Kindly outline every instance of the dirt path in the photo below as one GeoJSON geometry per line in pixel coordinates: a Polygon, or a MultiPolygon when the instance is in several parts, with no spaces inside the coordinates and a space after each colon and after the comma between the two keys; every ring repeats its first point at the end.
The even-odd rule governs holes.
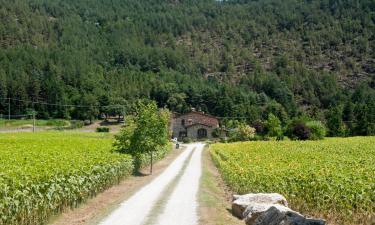
{"type": "Polygon", "coordinates": [[[101,221],[100,225],[141,225],[145,224],[166,225],[174,224],[185,225],[198,225],[198,219],[197,212],[198,210],[197,195],[199,187],[199,182],[201,174],[201,157],[204,144],[196,143],[187,146],[187,147],[166,170],[150,183],[142,188],[123,203],[107,217],[101,221]],[[165,205],[160,203],[165,201],[165,205]],[[177,184],[173,185],[174,181],[177,184]],[[154,211],[157,211],[156,216],[154,211]]]}

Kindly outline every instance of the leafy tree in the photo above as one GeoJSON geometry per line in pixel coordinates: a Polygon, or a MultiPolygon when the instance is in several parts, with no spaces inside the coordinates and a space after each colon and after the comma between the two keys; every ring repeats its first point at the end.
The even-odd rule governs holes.
{"type": "Polygon", "coordinates": [[[134,118],[128,118],[126,122],[126,124],[115,137],[114,148],[116,151],[133,155],[133,156],[137,154],[136,149],[132,148],[132,143],[134,132],[136,125],[133,119],[134,118]]]}
{"type": "Polygon", "coordinates": [[[327,119],[328,135],[331,136],[345,136],[347,131],[346,128],[346,127],[342,120],[343,114],[343,107],[341,106],[335,106],[337,107],[332,107],[327,113],[326,117],[327,119]]]}
{"type": "Polygon", "coordinates": [[[99,113],[99,108],[97,100],[95,96],[91,94],[85,94],[81,101],[82,107],[79,108],[81,114],[83,119],[86,119],[90,121],[90,125],[92,123],[94,119],[98,117],[99,113]]]}
{"type": "Polygon", "coordinates": [[[309,135],[308,139],[313,140],[319,140],[323,139],[326,135],[326,129],[322,122],[318,121],[309,121],[306,123],[306,127],[308,127],[310,131],[310,135],[309,135]]]}
{"type": "Polygon", "coordinates": [[[265,122],[265,126],[267,133],[268,136],[273,137],[280,137],[284,134],[283,133],[280,120],[274,115],[271,112],[268,116],[268,118],[265,122]]]}
{"type": "Polygon", "coordinates": [[[131,154],[135,157],[137,169],[140,167],[141,159],[142,155],[147,154],[150,158],[150,172],[152,175],[153,165],[153,160],[154,152],[167,145],[169,138],[169,112],[166,110],[158,110],[157,106],[155,102],[146,103],[138,101],[134,118],[134,123],[131,119],[128,125],[116,136],[116,140],[114,147],[119,151],[131,154]]]}

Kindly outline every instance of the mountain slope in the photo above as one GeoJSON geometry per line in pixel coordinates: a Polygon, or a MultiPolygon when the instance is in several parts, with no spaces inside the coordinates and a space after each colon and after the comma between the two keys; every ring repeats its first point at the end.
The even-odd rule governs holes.
{"type": "MultiPolygon", "coordinates": [[[[166,106],[177,111],[185,111],[194,106],[219,116],[246,117],[249,122],[264,118],[271,112],[275,114],[285,123],[291,117],[303,114],[324,121],[332,108],[342,113],[345,108],[358,111],[355,117],[370,114],[373,106],[375,79],[375,2],[370,0],[287,0],[283,1],[271,0],[258,1],[242,0],[235,1],[191,0],[87,0],[83,1],[63,0],[16,0],[11,2],[0,0],[0,97],[39,101],[62,104],[99,105],[123,105],[139,98],[150,98],[158,101],[159,106],[166,106]],[[371,109],[362,109],[365,104],[371,109]]],[[[90,111],[76,108],[36,105],[40,117],[63,117],[86,118],[105,110],[93,106],[90,111]]],[[[14,101],[11,108],[14,114],[23,113],[33,105],[27,102],[14,101]]],[[[6,100],[0,103],[0,113],[6,113],[6,100]]],[[[374,123],[373,117],[365,120],[374,123]]]]}

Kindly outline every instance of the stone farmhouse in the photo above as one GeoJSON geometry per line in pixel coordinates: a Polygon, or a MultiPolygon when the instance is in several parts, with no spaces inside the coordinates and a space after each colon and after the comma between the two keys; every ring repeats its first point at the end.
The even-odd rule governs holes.
{"type": "Polygon", "coordinates": [[[219,122],[217,118],[211,115],[196,111],[194,110],[188,113],[180,115],[174,114],[171,121],[172,133],[173,138],[177,138],[180,140],[185,137],[193,139],[207,139],[205,138],[212,139],[212,132],[217,128],[219,128],[219,122]]]}

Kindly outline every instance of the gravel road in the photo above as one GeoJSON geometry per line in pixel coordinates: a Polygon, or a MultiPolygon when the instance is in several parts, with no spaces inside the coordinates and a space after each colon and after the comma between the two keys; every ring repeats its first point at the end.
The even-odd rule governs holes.
{"type": "Polygon", "coordinates": [[[201,174],[201,157],[204,144],[200,143],[194,143],[188,145],[178,157],[166,168],[164,172],[147,185],[142,188],[128,199],[119,205],[120,206],[101,222],[100,225],[166,225],[198,225],[198,220],[197,209],[198,211],[197,195],[199,187],[199,182],[201,174]],[[160,202],[166,202],[162,205],[160,202]]]}

